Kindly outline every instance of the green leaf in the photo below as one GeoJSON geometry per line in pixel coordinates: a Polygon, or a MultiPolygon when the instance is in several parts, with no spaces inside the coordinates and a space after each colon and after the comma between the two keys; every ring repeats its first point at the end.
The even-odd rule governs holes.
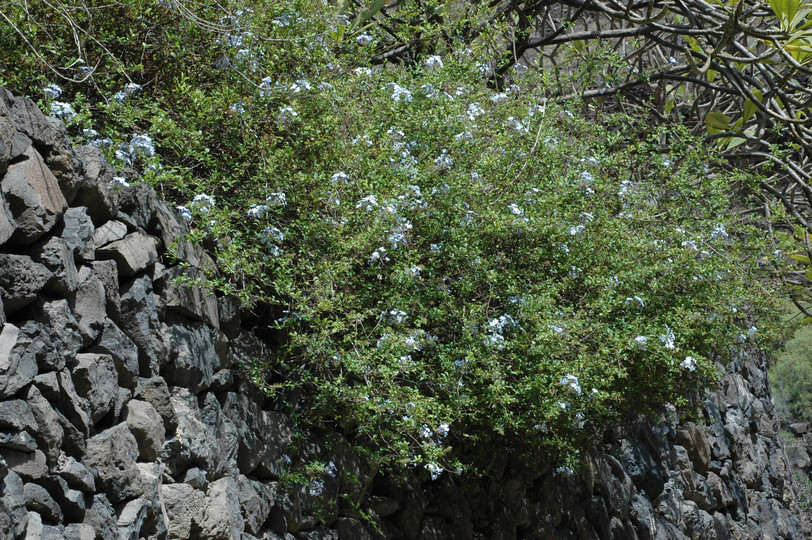
{"type": "MultiPolygon", "coordinates": [[[[746,122],[753,116],[758,109],[757,105],[748,97],[745,102],[743,112],[742,119],[746,122]]],[[[763,99],[763,93],[757,89],[753,89],[751,92],[758,100],[760,103],[763,99]]]]}
{"type": "Polygon", "coordinates": [[[711,112],[706,115],[705,120],[709,133],[712,134],[728,130],[730,126],[730,120],[724,113],[718,112],[711,112]]]}
{"type": "Polygon", "coordinates": [[[808,256],[802,255],[795,253],[793,253],[789,255],[791,258],[803,263],[808,264],[812,264],[812,262],[808,256]]]}
{"type": "Polygon", "coordinates": [[[363,25],[383,9],[383,7],[387,4],[388,0],[375,0],[369,7],[368,9],[357,16],[350,28],[350,32],[352,32],[363,25]]]}

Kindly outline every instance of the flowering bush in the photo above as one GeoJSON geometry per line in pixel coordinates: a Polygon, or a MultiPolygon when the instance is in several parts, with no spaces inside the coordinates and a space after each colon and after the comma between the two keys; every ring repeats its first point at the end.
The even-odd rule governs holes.
{"type": "Polygon", "coordinates": [[[621,114],[586,121],[566,106],[545,101],[545,73],[516,67],[498,92],[485,85],[479,50],[442,46],[410,66],[376,67],[369,62],[378,28],[355,34],[347,20],[317,1],[235,12],[220,34],[207,33],[165,7],[147,3],[119,16],[163,19],[162,50],[150,49],[137,86],[128,86],[114,73],[96,75],[96,87],[110,93],[104,102],[89,86],[73,85],[61,95],[50,86],[41,91],[46,104],[67,111],[55,98],[73,94],[94,116],[63,116],[77,134],[93,130],[112,140],[104,146],[118,165],[136,166],[176,204],[197,238],[210,237],[222,273],[211,280],[220,290],[240,294],[246,305],[271,304],[277,316],[270,323],[284,343],[259,376],[268,377],[286,409],[308,425],[328,424],[352,438],[367,456],[390,468],[420,467],[430,479],[465,466],[484,466],[495,451],[522,457],[530,464],[545,455],[567,473],[582,447],[631,415],[656,411],[666,402],[677,402],[715,378],[714,357],[723,357],[738,336],[769,341],[773,294],[757,262],[765,249],[755,223],[729,209],[731,185],[747,192],[748,176],[720,175],[701,143],[679,128],[655,128],[621,114]],[[742,335],[756,321],[761,332],[742,335]]]}

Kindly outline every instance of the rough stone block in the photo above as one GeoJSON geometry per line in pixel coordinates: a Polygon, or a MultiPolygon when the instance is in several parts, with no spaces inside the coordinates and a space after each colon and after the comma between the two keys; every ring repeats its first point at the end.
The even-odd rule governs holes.
{"type": "Polygon", "coordinates": [[[0,253],[0,298],[2,298],[4,313],[9,315],[34,301],[37,295],[45,286],[52,277],[52,273],[43,265],[36,262],[30,257],[23,255],[17,255],[5,253],[0,253]]]}
{"type": "Polygon", "coordinates": [[[14,232],[10,238],[10,242],[26,244],[36,241],[44,234],[51,230],[67,209],[68,205],[61,191],[57,180],[48,168],[37,151],[32,146],[24,152],[25,159],[12,163],[2,181],[2,190],[18,228],[14,232]]]}
{"type": "Polygon", "coordinates": [[[4,197],[0,189],[0,244],[5,243],[14,233],[18,229],[11,210],[4,197]]]}
{"type": "MultiPolygon", "coordinates": [[[[6,172],[9,163],[12,158],[12,151],[13,143],[16,131],[10,112],[4,101],[0,98],[0,178],[6,172]]],[[[5,242],[3,238],[0,243],[5,242]]]]}
{"type": "Polygon", "coordinates": [[[151,404],[156,411],[160,416],[165,426],[167,432],[174,433],[178,425],[177,418],[171,400],[168,386],[166,382],[162,377],[158,376],[146,379],[142,378],[138,380],[138,385],[135,392],[136,397],[151,404]]]}
{"type": "Polygon", "coordinates": [[[91,493],[95,492],[95,480],[92,474],[85,465],[75,460],[73,457],[61,455],[54,470],[54,471],[65,480],[70,487],[86,493],[91,493]]]}
{"type": "Polygon", "coordinates": [[[173,311],[192,320],[202,321],[214,328],[219,328],[218,303],[213,291],[206,291],[197,284],[205,282],[205,276],[201,270],[176,266],[165,270],[154,283],[155,291],[158,297],[160,306],[165,310],[173,311]],[[190,284],[174,283],[178,280],[189,280],[190,284]]]}
{"type": "Polygon", "coordinates": [[[189,321],[174,315],[167,318],[167,324],[165,332],[165,341],[168,346],[168,362],[164,368],[163,375],[170,385],[181,386],[190,390],[193,394],[197,394],[207,389],[211,384],[213,373],[221,367],[221,360],[216,351],[211,328],[202,323],[189,321]]]}
{"type": "Polygon", "coordinates": [[[73,382],[78,394],[87,401],[92,422],[96,423],[111,411],[117,397],[118,387],[117,380],[118,376],[111,356],[105,354],[81,353],[76,355],[76,362],[72,370],[73,382]]]}
{"type": "Polygon", "coordinates": [[[118,272],[116,262],[112,261],[95,261],[90,264],[94,275],[100,280],[104,288],[106,304],[106,311],[108,315],[114,322],[118,323],[121,318],[121,302],[119,289],[118,272]]]}
{"type": "Polygon", "coordinates": [[[96,225],[100,225],[105,222],[114,218],[118,212],[118,195],[110,185],[115,172],[113,168],[102,154],[100,149],[92,146],[79,146],[74,149],[76,153],[84,162],[85,175],[73,204],[77,206],[86,206],[88,214],[96,225]]]}
{"type": "Polygon", "coordinates": [[[94,245],[96,249],[103,247],[113,242],[123,239],[127,234],[128,230],[127,225],[121,222],[122,221],[111,220],[96,228],[93,236],[94,245]]]}
{"type": "Polygon", "coordinates": [[[5,459],[9,469],[17,474],[25,481],[35,481],[43,477],[47,474],[47,466],[45,454],[39,450],[32,452],[23,452],[12,450],[5,448],[0,448],[0,456],[5,459]]]}
{"type": "Polygon", "coordinates": [[[0,330],[0,399],[5,399],[13,396],[33,380],[38,372],[36,356],[26,351],[31,344],[30,339],[11,323],[5,323],[0,330]]]}
{"type": "Polygon", "coordinates": [[[169,537],[180,540],[190,540],[192,528],[201,518],[200,513],[206,501],[206,495],[187,484],[166,484],[161,486],[161,495],[168,520],[169,537]]]}
{"type": "Polygon", "coordinates": [[[8,428],[18,431],[25,430],[32,434],[36,433],[39,427],[29,404],[25,401],[18,399],[5,401],[0,402],[0,429],[8,428]]]}
{"type": "Polygon", "coordinates": [[[140,498],[128,502],[122,507],[119,513],[117,521],[118,537],[121,540],[138,540],[141,536],[141,530],[146,520],[149,503],[144,499],[140,498]]]}
{"type": "Polygon", "coordinates": [[[222,478],[211,483],[207,491],[207,500],[202,513],[199,524],[202,537],[214,540],[229,540],[240,537],[244,529],[244,524],[239,505],[239,492],[234,478],[222,478]]]}
{"type": "Polygon", "coordinates": [[[122,239],[110,243],[96,250],[96,255],[98,259],[106,260],[111,259],[116,261],[119,275],[128,277],[133,276],[145,270],[158,259],[157,240],[140,229],[137,231],[129,234],[122,239]]]}
{"type": "Polygon", "coordinates": [[[52,237],[36,244],[31,250],[34,260],[46,267],[52,274],[45,287],[46,290],[60,297],[65,297],[75,291],[78,284],[78,272],[76,268],[72,251],[64,240],[56,237],[52,237]]]}
{"type": "Polygon", "coordinates": [[[139,371],[142,376],[148,377],[159,372],[159,360],[167,361],[161,336],[161,325],[155,304],[151,281],[148,276],[144,275],[130,282],[122,284],[120,291],[121,295],[121,318],[118,325],[138,347],[139,355],[139,371]]]}
{"type": "Polygon", "coordinates": [[[106,309],[106,297],[103,283],[93,273],[90,268],[84,267],[79,271],[79,284],[75,292],[70,299],[70,305],[76,316],[83,339],[85,345],[89,345],[95,341],[103,328],[107,318],[106,309]]]}
{"type": "Polygon", "coordinates": [[[46,489],[36,484],[28,483],[23,486],[26,508],[31,511],[37,512],[44,518],[50,522],[57,524],[61,522],[62,518],[62,512],[59,506],[46,489]]]}
{"type": "Polygon", "coordinates": [[[131,400],[124,408],[123,417],[137,441],[140,458],[144,461],[153,461],[157,459],[165,439],[165,430],[163,422],[160,416],[153,406],[148,402],[140,400],[131,400]]]}
{"type": "Polygon", "coordinates": [[[126,424],[122,423],[102,432],[88,440],[84,464],[96,473],[97,484],[112,502],[118,502],[138,497],[143,493],[143,489],[140,472],[136,465],[136,459],[138,455],[138,449],[136,441],[126,424]]]}
{"type": "Polygon", "coordinates": [[[64,432],[57,413],[35,385],[31,385],[28,389],[26,399],[37,422],[38,428],[34,436],[48,459],[48,463],[52,465],[56,463],[62,451],[64,432]]]}
{"type": "Polygon", "coordinates": [[[94,236],[95,228],[86,207],[74,207],[68,209],[65,213],[59,228],[59,234],[61,238],[67,245],[70,249],[75,259],[85,262],[91,261],[95,259],[95,240],[94,236]]]}

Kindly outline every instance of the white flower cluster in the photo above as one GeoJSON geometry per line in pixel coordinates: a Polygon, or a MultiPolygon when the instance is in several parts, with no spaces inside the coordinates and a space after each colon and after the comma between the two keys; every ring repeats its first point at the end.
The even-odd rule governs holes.
{"type": "Polygon", "coordinates": [[[431,56],[424,62],[424,66],[429,70],[434,70],[442,68],[444,64],[440,56],[435,55],[431,56]]]}
{"type": "Polygon", "coordinates": [[[405,311],[398,309],[390,309],[392,310],[382,312],[381,317],[386,319],[389,323],[395,325],[399,325],[406,321],[407,315],[405,311]]]}
{"type": "Polygon", "coordinates": [[[62,94],[62,88],[55,84],[49,84],[43,88],[43,93],[50,99],[55,99],[59,98],[62,94]]]}
{"type": "Polygon", "coordinates": [[[559,380],[559,384],[560,384],[576,395],[580,397],[582,394],[582,389],[576,376],[568,374],[559,380]]]}
{"type": "Polygon", "coordinates": [[[636,307],[640,310],[643,310],[645,306],[644,300],[639,296],[636,295],[632,297],[627,297],[625,301],[625,305],[630,306],[636,307]]]}
{"type": "Polygon", "coordinates": [[[502,349],[505,344],[505,339],[503,334],[504,330],[518,326],[518,324],[513,317],[507,314],[504,314],[499,317],[489,320],[487,327],[488,335],[483,339],[483,343],[487,346],[496,348],[497,349],[502,349]]]}
{"type": "Polygon", "coordinates": [[[683,368],[691,372],[695,371],[697,367],[697,361],[691,356],[686,356],[682,363],[679,365],[683,368]]]}
{"type": "Polygon", "coordinates": [[[664,347],[671,350],[675,349],[675,335],[672,329],[666,325],[665,328],[665,334],[661,335],[659,338],[664,347]]]}
{"type": "Polygon", "coordinates": [[[263,204],[252,204],[246,213],[249,217],[257,219],[263,219],[266,215],[269,210],[270,206],[263,204]]]}
{"type": "Polygon", "coordinates": [[[146,134],[135,134],[131,136],[129,143],[123,142],[121,143],[115,153],[116,158],[128,165],[133,165],[138,156],[152,157],[156,154],[153,142],[150,136],[146,134]]]}
{"type": "Polygon", "coordinates": [[[401,102],[407,103],[412,100],[412,93],[406,88],[400,86],[393,82],[391,82],[386,85],[392,90],[392,100],[395,102],[401,102]]]}
{"type": "Polygon", "coordinates": [[[195,196],[192,201],[191,206],[198,209],[201,214],[207,214],[211,208],[215,207],[215,200],[212,196],[202,193],[195,196]]]}
{"type": "Polygon", "coordinates": [[[76,114],[71,104],[69,103],[57,101],[52,101],[50,107],[51,115],[58,117],[65,121],[69,121],[76,116],[76,114]]]}
{"type": "Polygon", "coordinates": [[[129,96],[141,90],[142,86],[136,83],[131,82],[126,84],[123,90],[119,91],[113,95],[111,99],[116,102],[121,103],[129,96]]]}
{"type": "Polygon", "coordinates": [[[435,463],[431,462],[425,465],[426,470],[428,470],[430,474],[432,481],[437,480],[444,470],[442,467],[435,463]]]}
{"type": "Polygon", "coordinates": [[[176,210],[181,218],[188,222],[191,222],[193,217],[190,209],[185,206],[180,205],[176,206],[176,210]]]}

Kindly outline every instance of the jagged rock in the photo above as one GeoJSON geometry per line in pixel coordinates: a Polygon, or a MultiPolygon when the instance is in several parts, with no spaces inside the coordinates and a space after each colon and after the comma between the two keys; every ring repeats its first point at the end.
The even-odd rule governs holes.
{"type": "Polygon", "coordinates": [[[121,210],[131,216],[138,227],[145,230],[149,229],[159,203],[154,191],[148,184],[137,184],[121,190],[120,195],[120,204],[121,210]]]}
{"type": "Polygon", "coordinates": [[[165,440],[163,421],[153,406],[149,402],[138,400],[131,400],[124,408],[123,417],[137,441],[140,458],[145,461],[154,461],[158,456],[165,440]]]}
{"type": "Polygon", "coordinates": [[[118,502],[137,497],[143,493],[140,474],[135,462],[138,455],[138,449],[136,441],[126,424],[122,423],[102,432],[88,440],[84,464],[95,471],[97,484],[112,502],[118,502]]]}
{"type": "Polygon", "coordinates": [[[25,506],[25,498],[23,492],[23,481],[17,473],[7,470],[0,482],[0,538],[11,540],[16,538],[23,533],[25,524],[24,519],[26,513],[25,506]]]}
{"type": "Polygon", "coordinates": [[[12,119],[17,130],[28,137],[39,146],[48,148],[58,144],[65,136],[65,128],[63,123],[55,119],[48,119],[30,98],[8,96],[6,102],[9,107],[12,119]]]}
{"type": "Polygon", "coordinates": [[[243,514],[246,531],[255,535],[259,534],[273,507],[276,495],[276,483],[265,483],[250,479],[243,475],[238,475],[236,482],[239,498],[239,503],[243,514]]]}
{"type": "MultiPolygon", "coordinates": [[[[4,100],[0,99],[0,178],[6,172],[9,163],[12,158],[13,143],[16,131],[14,124],[11,118],[11,114],[6,105],[4,100]]],[[[0,243],[6,241],[0,235],[0,243]]]]}
{"type": "Polygon", "coordinates": [[[95,259],[95,248],[94,233],[95,229],[86,207],[73,207],[66,210],[59,228],[59,235],[71,251],[74,258],[84,262],[88,262],[95,259]]]}
{"type": "Polygon", "coordinates": [[[154,377],[147,379],[139,379],[135,394],[136,397],[150,403],[160,416],[165,426],[167,432],[174,433],[178,425],[177,418],[171,401],[168,387],[165,380],[161,377],[154,377]]]}
{"type": "Polygon", "coordinates": [[[37,441],[27,432],[12,432],[0,431],[0,447],[27,453],[34,452],[38,447],[37,441]]]}
{"type": "Polygon", "coordinates": [[[119,513],[117,521],[118,536],[120,540],[138,540],[143,526],[147,516],[148,502],[144,499],[140,498],[128,502],[123,507],[119,513]]]}
{"type": "Polygon", "coordinates": [[[337,520],[335,527],[336,527],[337,537],[341,540],[372,540],[372,536],[365,530],[361,521],[357,519],[346,517],[342,517],[337,520]]]}
{"type": "Polygon", "coordinates": [[[702,475],[708,470],[711,459],[711,448],[704,433],[694,422],[689,422],[677,428],[677,443],[686,448],[693,463],[694,469],[702,475]]]}
{"type": "Polygon", "coordinates": [[[43,524],[41,515],[36,512],[27,512],[26,517],[25,532],[21,540],[64,540],[64,529],[61,525],[57,526],[47,525],[43,524]]]}
{"type": "Polygon", "coordinates": [[[66,521],[78,522],[83,520],[87,507],[87,503],[84,493],[70,488],[66,481],[59,476],[51,475],[41,479],[38,483],[44,487],[53,498],[59,506],[64,516],[66,521]]]}
{"type": "Polygon", "coordinates": [[[38,299],[29,310],[35,320],[27,322],[22,329],[33,341],[32,350],[36,356],[40,371],[59,370],[63,368],[66,362],[70,362],[84,343],[79,324],[70,308],[69,302],[63,299],[48,301],[38,299]]]}
{"type": "Polygon", "coordinates": [[[118,384],[129,389],[133,389],[137,386],[139,369],[138,358],[138,349],[129,337],[109,319],[105,319],[104,325],[95,342],[87,348],[88,352],[100,354],[109,354],[113,360],[118,376],[118,384]]]}
{"type": "Polygon", "coordinates": [[[34,481],[43,477],[47,472],[46,456],[42,451],[36,450],[33,452],[21,452],[4,448],[0,448],[0,454],[5,460],[10,470],[18,474],[23,480],[30,481],[34,481]]]}
{"type": "Polygon", "coordinates": [[[104,326],[106,318],[106,301],[103,283],[93,273],[90,268],[82,267],[79,273],[79,284],[75,293],[71,298],[70,305],[76,316],[85,346],[94,342],[104,326]]]}
{"type": "Polygon", "coordinates": [[[164,347],[161,338],[161,326],[153,295],[152,283],[148,276],[144,275],[121,285],[121,318],[119,326],[137,346],[139,351],[139,370],[141,375],[148,377],[159,372],[158,359],[165,359],[164,347]]]}
{"type": "Polygon", "coordinates": [[[222,478],[211,483],[207,491],[207,499],[199,523],[201,537],[214,540],[229,540],[240,537],[244,529],[244,524],[239,505],[239,492],[234,478],[222,478]]]}
{"type": "Polygon", "coordinates": [[[35,434],[39,427],[30,406],[26,401],[16,399],[7,401],[0,401],[0,429],[9,428],[18,431],[26,430],[31,434],[35,434]]]}
{"type": "Polygon", "coordinates": [[[32,342],[26,335],[21,333],[19,329],[10,323],[5,323],[0,331],[0,398],[10,398],[32,381],[38,372],[36,357],[28,349],[32,342]]]}
{"type": "Polygon", "coordinates": [[[2,191],[11,211],[17,227],[9,240],[15,243],[27,244],[36,241],[45,233],[51,230],[67,209],[68,205],[61,191],[57,180],[47,167],[39,154],[32,146],[24,152],[25,159],[11,164],[2,180],[2,191]]]}
{"type": "Polygon", "coordinates": [[[115,261],[93,261],[91,265],[93,273],[101,282],[105,290],[106,310],[109,317],[117,323],[121,321],[121,301],[119,291],[118,271],[115,261]]]}
{"type": "Polygon", "coordinates": [[[205,471],[204,471],[197,467],[193,467],[186,471],[183,481],[183,483],[188,484],[196,489],[205,490],[208,484],[205,471]]]}
{"type": "Polygon", "coordinates": [[[73,382],[78,394],[86,400],[89,407],[91,422],[94,424],[111,411],[117,396],[117,373],[111,355],[88,353],[76,354],[76,362],[72,369],[73,382]]]}
{"type": "Polygon", "coordinates": [[[4,253],[0,253],[0,295],[2,299],[4,314],[9,315],[34,301],[39,293],[45,286],[53,275],[45,266],[35,262],[31,257],[4,253]]]}
{"type": "MultiPolygon", "coordinates": [[[[437,518],[431,517],[424,522],[420,537],[421,539],[432,540],[437,540],[450,538],[449,533],[449,529],[445,524],[444,520],[437,518]]],[[[298,539],[303,540],[339,540],[338,531],[324,527],[320,527],[313,530],[297,532],[298,539]]]]}
{"type": "Polygon", "coordinates": [[[64,430],[60,424],[59,417],[48,401],[34,384],[28,388],[26,399],[36,421],[38,428],[34,434],[40,447],[46,455],[49,464],[56,464],[61,452],[64,436],[64,430]]]}
{"type": "Polygon", "coordinates": [[[182,386],[189,389],[192,393],[196,394],[207,389],[211,383],[213,373],[221,367],[221,360],[216,351],[211,329],[202,323],[192,322],[178,316],[167,317],[167,324],[165,332],[165,341],[168,345],[168,361],[163,374],[169,385],[182,386]]]}
{"type": "Polygon", "coordinates": [[[177,266],[165,270],[154,283],[156,294],[159,298],[160,306],[165,310],[170,310],[195,321],[203,321],[213,328],[217,329],[219,325],[218,305],[216,296],[210,291],[205,291],[194,281],[205,282],[205,276],[202,271],[192,268],[186,268],[177,266]],[[192,280],[192,284],[188,285],[173,283],[178,279],[192,280]]]}
{"type": "Polygon", "coordinates": [[[177,387],[172,389],[171,403],[177,420],[177,428],[174,437],[167,439],[161,452],[161,459],[169,468],[173,475],[178,475],[192,464],[199,466],[207,470],[211,469],[217,461],[216,451],[208,437],[209,433],[202,420],[196,398],[186,389],[177,387]]]}
{"type": "Polygon", "coordinates": [[[637,487],[645,491],[649,498],[654,499],[662,492],[664,483],[662,470],[652,454],[645,446],[638,444],[631,444],[628,440],[622,441],[621,448],[623,453],[622,460],[626,473],[630,476],[637,487]]]}
{"type": "Polygon", "coordinates": [[[111,182],[114,175],[114,170],[98,148],[90,146],[79,146],[74,149],[76,153],[84,162],[85,174],[74,203],[77,206],[86,206],[88,214],[97,226],[114,218],[118,212],[118,195],[111,187],[111,182]]]}
{"type": "Polygon", "coordinates": [[[117,517],[113,508],[110,502],[105,495],[95,495],[92,504],[85,514],[83,523],[93,528],[96,533],[96,539],[103,540],[118,540],[117,527],[117,517]]]}
{"type": "Polygon", "coordinates": [[[65,540],[96,540],[96,534],[92,527],[83,523],[74,523],[66,526],[64,532],[65,540]]]}
{"type": "Polygon", "coordinates": [[[78,272],[76,268],[72,251],[65,241],[57,237],[52,237],[43,242],[39,242],[32,248],[31,252],[35,260],[46,267],[52,274],[45,287],[46,290],[60,297],[66,297],[75,291],[78,285],[78,272]]]}
{"type": "Polygon", "coordinates": [[[128,230],[127,225],[120,221],[112,220],[106,222],[94,230],[94,245],[96,249],[103,247],[113,242],[121,240],[127,235],[128,230]]]}
{"type": "Polygon", "coordinates": [[[5,243],[14,234],[17,229],[17,225],[12,213],[11,209],[7,203],[1,189],[0,191],[0,244],[5,243]]]}
{"type": "Polygon", "coordinates": [[[62,519],[62,512],[58,505],[50,495],[46,489],[36,484],[29,483],[24,485],[23,490],[27,509],[38,513],[47,520],[52,523],[59,523],[62,519]]]}
{"type": "Polygon", "coordinates": [[[58,460],[55,472],[67,481],[68,486],[86,493],[93,493],[95,490],[95,480],[91,472],[81,463],[77,461],[72,457],[62,455],[58,460]]]}
{"type": "Polygon", "coordinates": [[[174,539],[183,540],[190,540],[193,525],[201,521],[201,512],[206,501],[205,494],[186,484],[165,484],[160,487],[168,521],[169,536],[174,539]]]}
{"type": "Polygon", "coordinates": [[[122,239],[110,243],[96,249],[96,257],[103,260],[110,259],[115,260],[117,264],[119,275],[128,277],[133,276],[145,270],[158,259],[157,240],[140,229],[127,235],[122,239]]]}
{"type": "Polygon", "coordinates": [[[234,476],[238,473],[237,458],[237,441],[239,436],[237,428],[223,412],[217,398],[211,393],[207,393],[203,399],[200,409],[200,416],[208,432],[208,438],[216,459],[210,465],[209,473],[217,477],[224,475],[234,476]]]}

